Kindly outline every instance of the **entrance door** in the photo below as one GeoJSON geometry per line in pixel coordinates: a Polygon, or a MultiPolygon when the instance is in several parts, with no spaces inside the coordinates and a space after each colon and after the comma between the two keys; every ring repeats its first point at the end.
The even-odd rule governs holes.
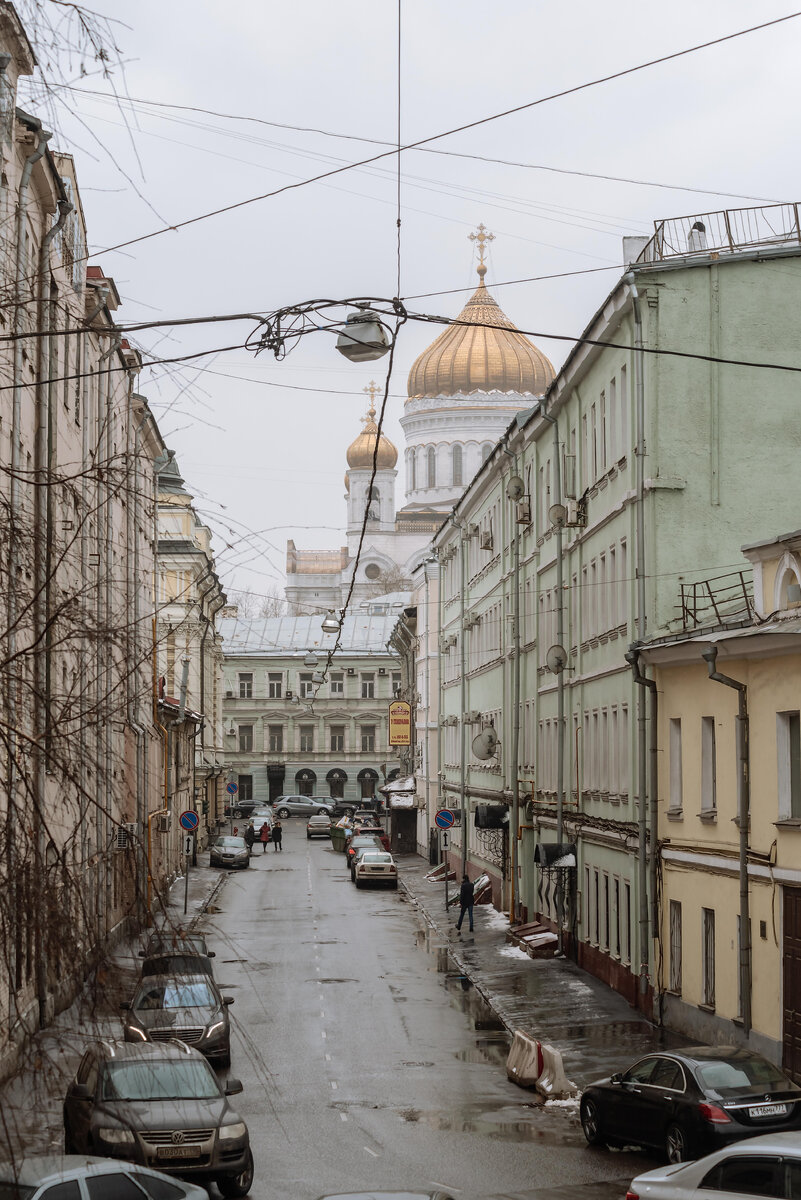
{"type": "Polygon", "coordinates": [[[785,888],[783,906],[783,1067],[796,1081],[801,1081],[801,889],[785,888]]]}

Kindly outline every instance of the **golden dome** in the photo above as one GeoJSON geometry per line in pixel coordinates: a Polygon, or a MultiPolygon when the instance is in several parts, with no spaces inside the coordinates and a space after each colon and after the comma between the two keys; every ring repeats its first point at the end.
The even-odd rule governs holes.
{"type": "Polygon", "coordinates": [[[410,370],[408,381],[408,399],[497,391],[541,395],[546,391],[555,374],[552,364],[509,320],[485,287],[486,266],[482,261],[477,268],[480,279],[479,285],[453,325],[448,326],[417,359],[410,370]]]}
{"type": "MultiPolygon", "coordinates": [[[[372,470],[374,454],[378,429],[374,419],[376,410],[371,400],[367,415],[363,420],[364,427],[362,431],[348,448],[347,455],[348,466],[352,469],[372,470]]],[[[390,440],[382,434],[378,437],[377,470],[393,469],[397,462],[398,454],[397,450],[390,440]]]]}

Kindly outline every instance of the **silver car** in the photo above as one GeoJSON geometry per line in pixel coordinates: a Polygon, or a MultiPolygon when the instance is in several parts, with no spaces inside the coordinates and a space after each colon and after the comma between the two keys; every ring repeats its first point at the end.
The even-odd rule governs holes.
{"type": "Polygon", "coordinates": [[[118,1194],[130,1197],[138,1195],[139,1200],[155,1200],[167,1196],[177,1200],[209,1200],[206,1189],[145,1167],[109,1158],[69,1155],[35,1156],[0,1165],[0,1194],[34,1200],[64,1200],[67,1196],[75,1200],[91,1200],[100,1195],[118,1194]]]}
{"type": "Polygon", "coordinates": [[[334,803],[313,797],[298,795],[285,795],[278,797],[275,803],[276,814],[281,821],[292,815],[298,815],[309,816],[313,814],[332,816],[334,803]]]}
{"type": "Polygon", "coordinates": [[[216,839],[210,850],[210,866],[215,866],[235,868],[247,868],[249,864],[250,851],[244,838],[239,836],[221,836],[216,839]]]}
{"type": "Polygon", "coordinates": [[[694,1162],[667,1165],[636,1177],[629,1186],[626,1200],[732,1200],[733,1194],[773,1198],[798,1196],[801,1189],[801,1136],[797,1131],[752,1137],[724,1147],[694,1162]]]}

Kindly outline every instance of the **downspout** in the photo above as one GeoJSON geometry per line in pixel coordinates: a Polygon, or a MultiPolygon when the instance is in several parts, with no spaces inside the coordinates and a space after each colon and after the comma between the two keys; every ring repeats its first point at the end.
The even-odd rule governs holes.
{"type": "Polygon", "coordinates": [[[467,699],[466,675],[465,628],[465,607],[467,552],[467,540],[464,530],[459,526],[460,536],[460,631],[459,636],[460,658],[460,799],[461,805],[460,814],[462,835],[461,858],[461,872],[463,877],[467,872],[468,834],[468,810],[466,794],[467,756],[466,721],[467,699]]]}
{"type": "Polygon", "coordinates": [[[431,624],[430,595],[430,579],[429,568],[432,560],[426,560],[424,564],[425,601],[425,664],[424,687],[424,711],[426,715],[425,734],[425,803],[426,823],[427,829],[432,824],[430,808],[430,719],[430,658],[431,640],[430,636],[431,624]]]}
{"type": "MultiPolygon", "coordinates": [[[[33,629],[34,634],[33,683],[34,787],[33,823],[34,829],[34,873],[39,882],[45,880],[45,825],[47,760],[50,750],[51,672],[52,634],[49,625],[50,618],[53,501],[50,475],[53,453],[52,388],[50,362],[52,358],[52,336],[38,338],[37,353],[37,386],[35,390],[33,532],[34,565],[33,629]]],[[[42,238],[38,262],[38,288],[37,327],[40,331],[56,326],[47,312],[55,308],[50,299],[49,249],[53,239],[62,227],[72,206],[67,200],[59,199],[57,220],[42,238]]],[[[40,1028],[47,1024],[47,965],[43,938],[44,916],[41,908],[43,897],[39,887],[34,908],[35,971],[40,1028]]]]}
{"type": "MultiPolygon", "coordinates": [[[[640,652],[635,645],[624,656],[631,667],[634,683],[650,692],[650,703],[648,743],[650,770],[650,834],[646,822],[646,804],[640,803],[638,836],[641,848],[649,847],[650,881],[646,867],[646,854],[641,851],[638,861],[639,875],[638,886],[640,894],[639,912],[640,944],[640,990],[643,995],[647,988],[649,956],[648,942],[649,928],[648,895],[647,887],[650,882],[651,906],[651,936],[655,940],[660,936],[660,919],[657,888],[658,782],[658,695],[656,682],[642,674],[640,667],[640,652]]],[[[645,708],[645,693],[640,693],[643,712],[645,708]]]]}
{"type": "MultiPolygon", "coordinates": [[[[141,654],[140,569],[140,553],[139,524],[141,494],[139,465],[141,436],[143,428],[152,417],[145,401],[144,412],[134,431],[133,464],[133,480],[129,473],[128,538],[128,582],[129,588],[128,613],[133,612],[132,631],[129,640],[129,678],[133,683],[128,692],[128,722],[136,737],[136,820],[139,833],[136,846],[137,860],[137,896],[138,920],[141,925],[146,919],[147,864],[144,832],[147,818],[145,788],[145,759],[146,731],[141,718],[141,704],[138,673],[143,661],[141,654]]],[[[129,418],[126,429],[131,428],[134,374],[132,370],[129,374],[129,418]]]]}
{"type": "MultiPolygon", "coordinates": [[[[558,846],[564,843],[564,789],[565,733],[565,664],[557,673],[557,768],[556,839],[558,846]]],[[[556,548],[557,645],[565,647],[563,594],[564,584],[563,521],[555,524],[556,548]]],[[[540,415],[552,425],[554,438],[554,505],[562,505],[561,457],[558,421],[541,407],[540,415]]],[[[564,893],[564,872],[560,869],[557,873],[557,909],[558,939],[557,950],[560,955],[564,954],[564,932],[565,916],[564,893]]]]}
{"type": "Polygon", "coordinates": [[[750,910],[748,883],[749,828],[750,814],[750,769],[749,718],[747,704],[747,685],[715,670],[718,647],[713,645],[701,655],[707,663],[709,678],[738,692],[738,715],[736,719],[738,771],[737,784],[739,842],[740,936],[739,961],[743,1032],[747,1039],[751,1029],[752,968],[751,959],[750,910]]]}
{"type": "MultiPolygon", "coordinates": [[[[629,288],[633,306],[634,326],[634,369],[636,417],[636,524],[635,537],[637,594],[636,615],[636,634],[638,643],[646,640],[645,543],[644,488],[645,452],[645,420],[644,399],[642,315],[639,296],[633,271],[623,277],[629,288]]],[[[646,890],[647,872],[646,824],[647,789],[647,718],[645,693],[641,691],[638,703],[638,793],[639,815],[638,876],[640,923],[640,989],[643,994],[647,986],[648,970],[648,899],[646,890]]]]}
{"type": "MultiPolygon", "coordinates": [[[[102,590],[98,589],[98,603],[102,616],[99,628],[104,630],[106,639],[111,638],[113,626],[112,591],[113,571],[113,519],[111,475],[112,443],[113,389],[111,358],[120,349],[121,335],[113,335],[111,345],[99,358],[99,366],[106,363],[105,376],[104,452],[101,464],[105,497],[103,507],[103,547],[104,577],[102,590]]],[[[103,681],[103,702],[97,713],[103,713],[104,812],[103,831],[104,859],[104,893],[103,897],[104,933],[108,933],[112,896],[112,855],[114,791],[112,767],[113,757],[113,715],[112,698],[113,654],[107,641],[104,654],[103,681]]]]}
{"type": "MultiPolygon", "coordinates": [[[[519,768],[520,719],[521,677],[520,660],[521,648],[520,625],[520,527],[515,520],[514,525],[512,604],[513,630],[513,671],[512,690],[513,718],[511,756],[512,784],[512,817],[510,835],[510,875],[509,918],[510,924],[517,923],[519,916],[518,882],[520,823],[519,768]]],[[[503,453],[512,459],[514,474],[518,474],[517,456],[504,445],[501,449],[503,453]]]]}

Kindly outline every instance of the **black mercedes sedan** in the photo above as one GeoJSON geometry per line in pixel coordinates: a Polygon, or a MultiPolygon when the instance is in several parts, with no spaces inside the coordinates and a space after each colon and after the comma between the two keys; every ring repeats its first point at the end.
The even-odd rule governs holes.
{"type": "Polygon", "coordinates": [[[778,1068],[757,1053],[737,1048],[700,1046],[649,1054],[624,1071],[589,1086],[582,1095],[580,1110],[582,1127],[588,1144],[618,1147],[635,1143],[663,1152],[671,1164],[689,1161],[729,1143],[761,1134],[801,1129],[801,1089],[778,1068]]]}

